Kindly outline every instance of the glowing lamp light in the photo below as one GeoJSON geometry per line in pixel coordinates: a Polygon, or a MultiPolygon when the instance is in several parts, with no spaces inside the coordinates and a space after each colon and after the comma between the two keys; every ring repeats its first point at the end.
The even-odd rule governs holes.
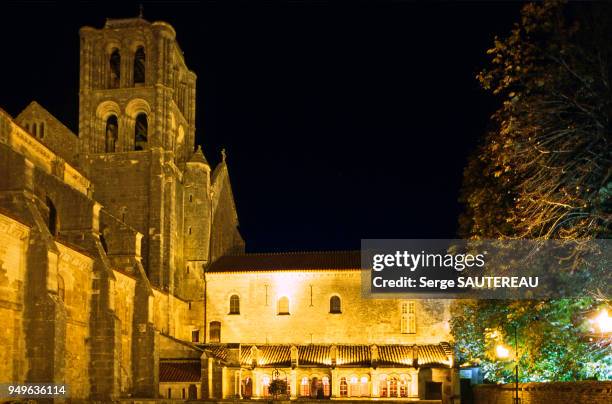
{"type": "Polygon", "coordinates": [[[496,356],[501,359],[504,359],[509,357],[510,353],[509,349],[502,345],[498,345],[495,349],[496,352],[496,356]]]}
{"type": "Polygon", "coordinates": [[[597,326],[602,333],[608,333],[612,332],[612,317],[609,316],[607,309],[602,309],[595,319],[593,321],[597,326]]]}

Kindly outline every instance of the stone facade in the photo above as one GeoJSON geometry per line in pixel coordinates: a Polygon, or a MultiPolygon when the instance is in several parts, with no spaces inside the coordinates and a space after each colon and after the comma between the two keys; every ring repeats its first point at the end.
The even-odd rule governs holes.
{"type": "Polygon", "coordinates": [[[353,253],[269,254],[245,255],[224,151],[219,165],[211,169],[201,148],[195,148],[195,74],[187,68],[173,28],[168,23],[134,19],[109,20],[102,29],[83,27],[80,32],[79,132],[78,137],[35,101],[15,118],[0,109],[0,250],[0,345],[0,383],[52,382],[69,384],[71,400],[107,401],[136,398],[200,398],[209,400],[268,397],[268,385],[281,371],[290,389],[286,398],[310,397],[399,399],[436,398],[449,402],[455,393],[456,377],[448,327],[449,303],[445,301],[363,300],[358,262],[353,253]]]}
{"type": "Polygon", "coordinates": [[[238,223],[225,160],[212,170],[200,149],[195,149],[195,74],[187,69],[171,25],[139,19],[108,20],[102,29],[86,27],[81,30],[81,50],[78,137],[35,101],[15,118],[0,110],[0,251],[0,324],[6,331],[0,337],[0,382],[58,382],[70,384],[70,398],[107,401],[123,397],[156,397],[159,390],[159,364],[164,354],[198,358],[204,353],[188,342],[182,351],[164,349],[167,341],[190,340],[199,333],[204,334],[204,268],[223,254],[241,252],[245,248],[237,228],[238,223]]]}

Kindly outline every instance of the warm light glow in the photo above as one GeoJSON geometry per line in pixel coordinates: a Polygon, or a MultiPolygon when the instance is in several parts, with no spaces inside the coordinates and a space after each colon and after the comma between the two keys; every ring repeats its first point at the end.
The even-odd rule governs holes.
{"type": "Polygon", "coordinates": [[[368,382],[368,378],[364,376],[361,378],[361,383],[364,384],[368,382]]]}
{"type": "Polygon", "coordinates": [[[510,353],[509,349],[502,345],[498,345],[495,349],[496,353],[496,356],[501,359],[508,358],[510,354],[510,353]]]}
{"type": "Polygon", "coordinates": [[[607,309],[602,309],[597,316],[593,321],[597,326],[598,327],[600,332],[604,333],[608,333],[612,332],[612,319],[609,315],[607,309]]]}
{"type": "Polygon", "coordinates": [[[278,297],[285,296],[289,298],[290,300],[294,297],[296,288],[299,282],[295,282],[294,276],[291,274],[273,274],[273,286],[276,293],[278,297]]]}
{"type": "Polygon", "coordinates": [[[356,384],[357,382],[357,377],[352,377],[350,380],[351,384],[356,384]]]}

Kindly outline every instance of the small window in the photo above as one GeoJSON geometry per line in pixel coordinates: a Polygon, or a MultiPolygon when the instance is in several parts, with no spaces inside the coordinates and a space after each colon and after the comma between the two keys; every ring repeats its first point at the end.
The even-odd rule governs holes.
{"type": "Polygon", "coordinates": [[[288,315],[290,314],[289,309],[289,301],[288,297],[284,296],[278,300],[278,315],[288,315]]]}
{"type": "Polygon", "coordinates": [[[192,342],[196,342],[195,343],[199,342],[199,330],[193,330],[192,333],[192,342]]]}
{"type": "Polygon", "coordinates": [[[105,130],[105,152],[109,153],[111,152],[115,152],[116,143],[118,138],[118,120],[116,115],[112,115],[107,118],[105,130]]]}
{"type": "Polygon", "coordinates": [[[338,314],[341,313],[341,300],[339,296],[332,296],[330,299],[330,313],[338,314]]]}
{"type": "Polygon", "coordinates": [[[232,295],[230,298],[230,309],[229,314],[240,314],[240,300],[238,295],[232,295]]]}
{"type": "Polygon", "coordinates": [[[135,130],[134,134],[135,140],[134,150],[144,150],[148,139],[148,122],[146,113],[141,113],[136,116],[135,125],[135,130]]]}
{"type": "Polygon", "coordinates": [[[48,212],[48,228],[52,236],[56,236],[58,234],[59,222],[56,208],[51,199],[47,196],[46,201],[48,212]]]}
{"type": "Polygon", "coordinates": [[[145,54],[144,47],[139,46],[135,52],[134,61],[134,69],[133,73],[134,77],[134,84],[141,84],[145,82],[145,54]]]}
{"type": "Polygon", "coordinates": [[[109,79],[109,88],[119,88],[120,85],[121,57],[118,49],[114,49],[110,56],[109,63],[110,76],[109,79]]]}
{"type": "Polygon", "coordinates": [[[190,226],[188,229],[188,234],[191,235],[192,233],[192,229],[190,226]]]}
{"type": "Polygon", "coordinates": [[[209,336],[209,338],[211,343],[220,343],[221,329],[221,323],[218,321],[214,321],[210,323],[209,336]]]}
{"type": "Polygon", "coordinates": [[[167,391],[167,398],[172,398],[172,392],[171,388],[168,388],[167,391]]]}
{"type": "Polygon", "coordinates": [[[193,202],[193,195],[189,195],[189,202],[193,202]]]}

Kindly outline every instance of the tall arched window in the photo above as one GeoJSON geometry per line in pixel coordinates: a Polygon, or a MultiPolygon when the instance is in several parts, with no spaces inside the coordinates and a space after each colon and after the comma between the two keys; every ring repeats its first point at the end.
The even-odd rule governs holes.
{"type": "Polygon", "coordinates": [[[64,301],[65,301],[65,285],[63,277],[62,278],[59,274],[57,277],[58,283],[58,294],[61,300],[64,301]]]}
{"type": "Polygon", "coordinates": [[[48,196],[46,199],[46,203],[48,210],[48,220],[47,225],[51,235],[56,236],[58,232],[58,227],[59,227],[57,211],[51,199],[48,196]]]}
{"type": "Polygon", "coordinates": [[[143,46],[139,46],[135,52],[134,61],[134,65],[133,74],[134,84],[140,84],[145,83],[145,52],[143,46]]]}
{"type": "Polygon", "coordinates": [[[330,299],[330,313],[341,313],[341,300],[339,296],[332,296],[330,299]]]}
{"type": "Polygon", "coordinates": [[[278,315],[289,315],[289,301],[288,297],[284,296],[278,299],[278,315]]]}
{"type": "Polygon", "coordinates": [[[219,343],[221,338],[220,339],[221,333],[221,323],[218,321],[211,321],[209,327],[209,342],[214,343],[219,343]]]}
{"type": "Polygon", "coordinates": [[[301,379],[300,386],[300,396],[307,397],[311,396],[310,395],[310,385],[308,377],[304,377],[301,379]]]}
{"type": "Polygon", "coordinates": [[[240,299],[238,295],[232,295],[230,298],[230,307],[229,314],[240,314],[240,299]]]}
{"type": "Polygon", "coordinates": [[[116,144],[118,137],[118,120],[116,115],[110,115],[107,119],[105,129],[105,152],[115,152],[116,144]]]}
{"type": "Polygon", "coordinates": [[[148,136],[148,128],[147,115],[144,113],[140,113],[136,116],[135,125],[135,145],[134,150],[144,150],[147,142],[148,136]]]}
{"type": "Polygon", "coordinates": [[[109,64],[109,88],[119,88],[120,84],[120,72],[121,58],[120,53],[118,49],[114,49],[110,55],[109,64]]]}

